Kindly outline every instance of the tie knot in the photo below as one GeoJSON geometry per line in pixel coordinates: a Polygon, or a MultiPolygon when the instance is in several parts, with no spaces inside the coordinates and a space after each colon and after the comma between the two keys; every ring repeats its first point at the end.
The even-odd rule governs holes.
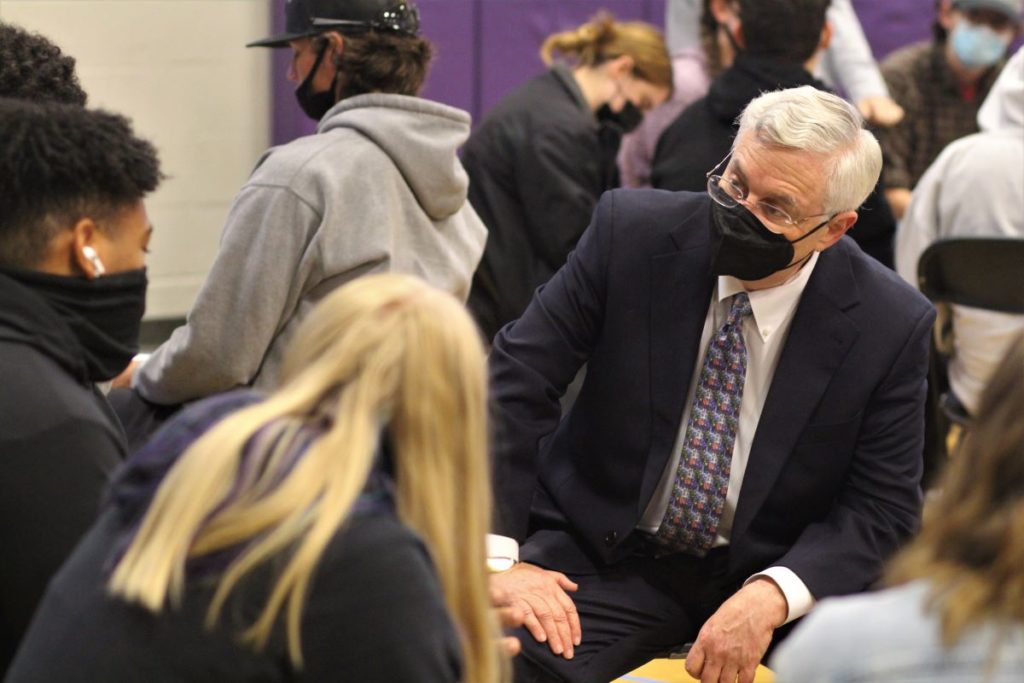
{"type": "Polygon", "coordinates": [[[732,325],[738,324],[742,318],[751,314],[752,309],[747,292],[741,292],[734,295],[732,304],[728,315],[727,324],[732,325]]]}

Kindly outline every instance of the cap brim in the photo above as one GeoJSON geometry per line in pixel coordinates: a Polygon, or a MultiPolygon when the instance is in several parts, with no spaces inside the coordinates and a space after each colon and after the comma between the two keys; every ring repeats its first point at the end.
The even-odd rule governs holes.
{"type": "Polygon", "coordinates": [[[285,33],[255,41],[246,44],[246,47],[261,47],[278,48],[287,47],[290,41],[315,35],[318,31],[307,31],[309,32],[289,33],[285,33]]]}

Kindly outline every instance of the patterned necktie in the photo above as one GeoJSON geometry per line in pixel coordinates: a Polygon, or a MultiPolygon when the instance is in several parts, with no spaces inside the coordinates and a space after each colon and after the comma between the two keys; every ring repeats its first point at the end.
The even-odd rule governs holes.
{"type": "Polygon", "coordinates": [[[751,313],[749,298],[745,291],[735,295],[728,317],[709,343],[693,401],[680,458],[667,509],[655,538],[658,544],[670,552],[684,552],[703,557],[714,542],[724,506],[730,476],[731,460],[737,429],[745,377],[747,354],[742,334],[742,319],[751,313]]]}

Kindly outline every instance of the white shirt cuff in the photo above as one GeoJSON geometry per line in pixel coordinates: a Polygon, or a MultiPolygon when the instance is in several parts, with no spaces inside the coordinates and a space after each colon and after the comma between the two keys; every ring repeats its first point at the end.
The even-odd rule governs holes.
{"type": "Polygon", "coordinates": [[[778,586],[787,601],[788,609],[787,620],[783,623],[788,623],[808,613],[815,604],[815,599],[801,579],[791,570],[785,567],[776,566],[768,568],[761,572],[752,576],[745,581],[744,585],[760,577],[769,578],[778,586]]]}
{"type": "Polygon", "coordinates": [[[491,534],[487,534],[486,540],[488,569],[495,572],[507,570],[519,561],[519,546],[514,538],[491,534]]]}

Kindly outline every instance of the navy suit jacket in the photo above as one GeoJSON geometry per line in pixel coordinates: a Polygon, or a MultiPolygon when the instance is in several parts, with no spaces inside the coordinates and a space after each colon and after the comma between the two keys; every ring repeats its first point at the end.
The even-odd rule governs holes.
{"type": "MultiPolygon", "coordinates": [[[[662,475],[677,437],[715,279],[711,272],[710,200],[706,194],[621,189],[603,195],[589,227],[565,266],[537,293],[521,318],[498,332],[491,356],[492,410],[495,432],[495,483],[499,532],[528,542],[524,557],[562,571],[582,572],[623,559],[633,551],[638,536],[634,530],[662,475]],[[587,375],[576,401],[563,420],[558,399],[585,362],[587,375]]],[[[884,560],[918,525],[928,341],[935,312],[927,300],[845,238],[821,254],[799,303],[763,409],[740,492],[730,541],[729,568],[740,579],[774,564],[791,568],[817,598],[862,590],[878,577],[884,560]]]]}

